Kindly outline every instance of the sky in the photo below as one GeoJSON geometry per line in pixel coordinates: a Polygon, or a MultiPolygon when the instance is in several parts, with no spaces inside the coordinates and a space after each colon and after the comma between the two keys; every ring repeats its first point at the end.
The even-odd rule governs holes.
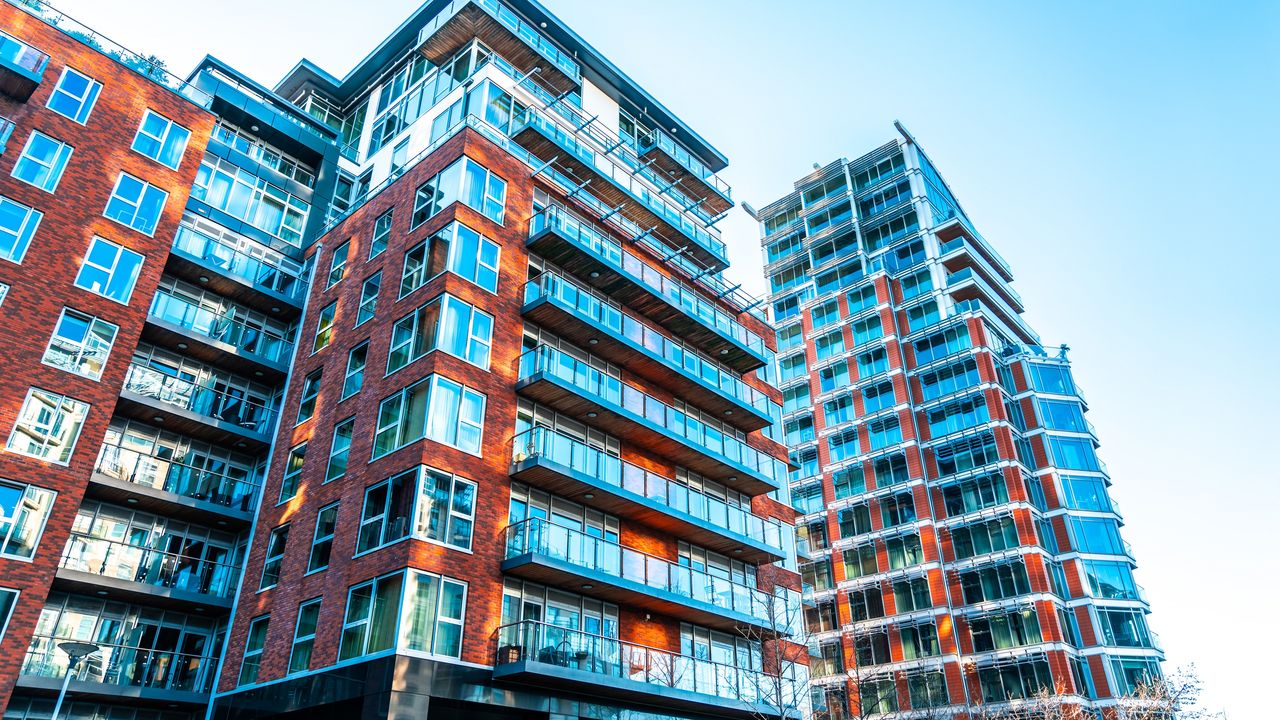
{"type": "MultiPolygon", "coordinates": [[[[1277,208],[1280,108],[1280,2],[908,2],[733,0],[651,0],[642,4],[597,0],[542,0],[556,14],[732,160],[723,175],[739,200],[760,207],[789,192],[795,179],[839,157],[854,158],[896,137],[892,121],[901,120],[934,161],[979,229],[1012,265],[1030,322],[1048,344],[1068,343],[1107,462],[1153,612],[1150,621],[1167,649],[1169,669],[1195,662],[1207,686],[1205,702],[1236,720],[1277,716],[1266,688],[1273,680],[1280,588],[1273,533],[1280,494],[1276,462],[1262,451],[1277,441],[1271,408],[1280,407],[1280,329],[1275,275],[1280,253],[1266,207],[1277,208]]],[[[232,0],[187,4],[148,0],[59,0],[58,8],[133,50],[160,57],[183,76],[207,51],[270,86],[304,55],[340,77],[419,4],[416,0],[232,0]]],[[[743,211],[721,223],[734,265],[728,274],[759,294],[764,290],[757,226],[743,211]]]]}

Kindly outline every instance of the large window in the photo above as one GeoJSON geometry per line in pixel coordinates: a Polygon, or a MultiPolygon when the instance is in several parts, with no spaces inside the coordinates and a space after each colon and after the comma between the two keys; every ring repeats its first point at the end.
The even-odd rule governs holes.
{"type": "Polygon", "coordinates": [[[307,447],[305,442],[291,449],[286,459],[278,501],[278,505],[286,502],[296,496],[299,488],[307,447]]]}
{"type": "Polygon", "coordinates": [[[948,516],[956,516],[1007,503],[1009,499],[1005,479],[1000,473],[994,473],[969,479],[962,482],[946,486],[943,490],[944,505],[948,516]]]}
{"type": "Polygon", "coordinates": [[[362,284],[361,295],[355,325],[358,326],[373,318],[376,312],[376,307],[382,279],[382,274],[380,270],[368,278],[362,284]]]}
{"type": "Polygon", "coordinates": [[[168,192],[123,172],[118,177],[117,182],[104,212],[104,216],[134,229],[149,236],[154,234],[168,197],[168,192]]]}
{"type": "Polygon", "coordinates": [[[350,241],[345,241],[335,248],[330,259],[330,268],[327,276],[326,289],[334,285],[345,277],[350,249],[350,241]]]}
{"type": "Polygon", "coordinates": [[[960,578],[964,601],[967,604],[998,600],[1016,595],[1026,594],[1031,591],[1024,562],[1020,559],[962,572],[960,578]]]}
{"type": "Polygon", "coordinates": [[[7,629],[7,625],[20,594],[18,590],[6,588],[0,588],[0,638],[3,638],[7,629]]]}
{"type": "Polygon", "coordinates": [[[188,129],[149,109],[145,113],[132,144],[133,150],[172,169],[176,170],[179,166],[190,136],[188,129]]]}
{"type": "Polygon", "coordinates": [[[27,395],[7,443],[7,450],[62,465],[68,464],[89,408],[88,404],[65,396],[32,387],[27,395]]]}
{"type": "Polygon", "coordinates": [[[143,263],[144,256],[117,244],[98,237],[94,237],[75,281],[76,286],[124,304],[128,304],[143,263]]]}
{"type": "Polygon", "coordinates": [[[993,666],[979,667],[978,672],[979,683],[984,702],[994,703],[1017,699],[1026,699],[1035,697],[1041,690],[1052,691],[1053,681],[1048,663],[1044,658],[1026,661],[1019,661],[993,666]]]}
{"type": "Polygon", "coordinates": [[[15,263],[21,263],[43,216],[41,212],[3,196],[0,196],[0,257],[15,263]]]}
{"type": "Polygon", "coordinates": [[[369,256],[370,260],[385,251],[388,247],[390,235],[393,223],[393,209],[388,209],[375,220],[370,245],[369,256]]]}
{"type": "Polygon", "coordinates": [[[1088,427],[1083,415],[1080,404],[1076,401],[1050,400],[1039,398],[1037,403],[1043,426],[1049,429],[1072,432],[1088,432],[1088,427]]]}
{"type": "Polygon", "coordinates": [[[395,323],[393,327],[387,366],[388,375],[434,350],[439,349],[488,370],[493,328],[493,317],[450,295],[443,294],[395,323]]]}
{"type": "Polygon", "coordinates": [[[473,482],[433,468],[420,466],[370,486],[366,491],[356,549],[357,553],[367,552],[410,536],[468,551],[471,546],[477,487],[473,482]]]}
{"type": "Polygon", "coordinates": [[[85,124],[95,104],[102,87],[101,83],[86,75],[66,66],[47,102],[48,108],[80,124],[85,124]]]}
{"type": "Polygon", "coordinates": [[[439,375],[431,375],[380,402],[372,456],[378,458],[424,438],[455,447],[475,455],[480,455],[484,419],[485,395],[439,375]]]}
{"type": "Polygon", "coordinates": [[[265,648],[269,617],[264,615],[253,619],[250,623],[247,635],[238,684],[243,685],[257,683],[262,657],[265,648]]]}
{"type": "Polygon", "coordinates": [[[411,229],[417,227],[452,203],[459,201],[498,223],[503,223],[505,204],[506,182],[479,164],[467,157],[462,157],[417,189],[411,222],[411,229]]]}
{"type": "MultiPolygon", "coordinates": [[[[30,485],[0,479],[0,556],[28,559],[34,555],[56,496],[55,492],[30,485]]],[[[0,602],[0,630],[6,616],[2,602],[0,602]]]]}
{"type": "Polygon", "coordinates": [[[276,585],[279,580],[282,562],[287,543],[290,527],[289,523],[272,529],[268,540],[259,591],[276,585]]]}
{"type": "Polygon", "coordinates": [[[337,301],[335,301],[321,309],[317,323],[315,337],[313,343],[313,352],[317,352],[322,349],[328,346],[332,340],[336,314],[336,309],[337,301]]]}
{"type": "Polygon", "coordinates": [[[1067,516],[1067,528],[1074,549],[1081,553],[1122,555],[1126,554],[1126,547],[1120,536],[1117,522],[1113,519],[1067,516]]]}
{"type": "Polygon", "coordinates": [[[397,647],[449,657],[460,657],[465,610],[466,584],[449,578],[416,571],[403,571],[354,586],[349,590],[338,657],[341,661],[397,647]]]}
{"type": "Polygon", "coordinates": [[[1112,510],[1107,490],[1106,480],[1099,476],[1084,476],[1064,474],[1060,476],[1063,488],[1063,498],[1065,506],[1074,509],[1090,511],[1108,512],[1112,510]]]}
{"type": "Polygon", "coordinates": [[[969,626],[975,652],[985,652],[1012,648],[1041,642],[1042,636],[1037,611],[1033,605],[1022,609],[1007,611],[985,616],[969,618],[969,626]]]}
{"type": "Polygon", "coordinates": [[[329,482],[345,475],[348,467],[350,450],[353,434],[355,419],[350,418],[339,423],[335,427],[329,456],[327,464],[324,482],[329,482]]]}
{"type": "Polygon", "coordinates": [[[320,571],[328,567],[330,560],[336,527],[339,506],[338,502],[319,509],[317,515],[311,550],[309,556],[307,569],[308,573],[320,571]]]}
{"type": "Polygon", "coordinates": [[[1087,589],[1090,595],[1094,598],[1135,600],[1142,599],[1140,587],[1135,582],[1130,564],[1126,562],[1086,560],[1083,565],[1088,584],[1087,589]]]}
{"type": "Polygon", "coordinates": [[[462,277],[491,292],[497,292],[500,246],[470,228],[455,221],[407,251],[405,255],[400,288],[401,297],[424,285],[433,278],[447,271],[462,277]]]}
{"type": "Polygon", "coordinates": [[[73,151],[71,146],[37,131],[32,131],[24,148],[10,173],[16,178],[51,193],[55,191],[73,151]]]}
{"type": "Polygon", "coordinates": [[[248,171],[224,160],[208,157],[202,163],[190,195],[291,245],[300,247],[310,205],[248,171]]]}
{"type": "Polygon", "coordinates": [[[1011,515],[1002,518],[976,523],[962,527],[954,528],[951,532],[955,555],[957,560],[984,554],[1011,549],[1018,546],[1019,540],[1016,525],[1011,515]]]}
{"type": "Polygon", "coordinates": [[[42,358],[43,362],[66,371],[96,380],[100,377],[113,345],[118,330],[117,326],[97,318],[65,307],[42,358]]]}
{"type": "Polygon", "coordinates": [[[319,613],[321,605],[321,597],[299,604],[294,636],[291,648],[288,669],[289,674],[305,671],[309,669],[318,623],[319,613]]]}
{"type": "Polygon", "coordinates": [[[304,378],[300,394],[299,406],[296,418],[295,425],[308,421],[314,416],[320,391],[323,367],[309,374],[304,378]]]}
{"type": "Polygon", "coordinates": [[[358,393],[362,387],[364,370],[366,366],[369,344],[367,340],[349,351],[344,378],[342,394],[340,400],[344,400],[358,393]]]}
{"type": "Polygon", "coordinates": [[[1054,464],[1059,468],[1070,470],[1100,471],[1101,467],[1094,450],[1092,441],[1084,438],[1052,436],[1048,437],[1054,464]]]}

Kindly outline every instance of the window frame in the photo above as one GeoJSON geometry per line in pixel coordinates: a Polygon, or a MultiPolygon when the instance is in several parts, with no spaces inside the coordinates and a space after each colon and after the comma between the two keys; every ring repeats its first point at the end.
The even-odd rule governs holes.
{"type": "Polygon", "coordinates": [[[257,684],[261,668],[262,656],[265,650],[270,617],[269,613],[252,618],[247,629],[245,647],[237,679],[237,686],[257,684]],[[253,664],[252,680],[246,681],[246,671],[252,655],[253,664]],[[261,627],[260,636],[256,635],[260,625],[261,627]],[[260,642],[255,642],[255,637],[260,637],[260,642]]]}
{"type": "Polygon", "coordinates": [[[73,283],[78,288],[127,306],[131,300],[146,260],[146,256],[116,242],[94,235],[84,256],[81,266],[73,283]],[[120,270],[122,258],[136,256],[137,262],[128,281],[128,290],[121,299],[106,293],[114,282],[116,272],[120,270]],[[110,269],[89,261],[98,243],[103,243],[115,249],[115,255],[110,269]],[[101,291],[82,283],[86,268],[91,268],[95,271],[105,273],[108,277],[101,291]]]}
{"type": "Polygon", "coordinates": [[[286,672],[286,676],[308,671],[310,669],[319,622],[319,616],[323,597],[316,597],[299,604],[295,621],[295,625],[286,672]],[[298,669],[294,667],[299,645],[307,643],[307,662],[305,667],[298,669]],[[308,612],[314,606],[315,617],[310,620],[311,627],[309,635],[299,635],[304,617],[304,612],[308,612]]]}
{"type": "Polygon", "coordinates": [[[119,326],[92,315],[64,306],[42,356],[41,363],[75,375],[96,381],[100,381],[119,333],[119,326]],[[110,328],[110,339],[106,344],[101,363],[96,373],[84,373],[56,364],[50,360],[50,352],[53,348],[55,338],[62,337],[67,340],[66,336],[59,336],[64,321],[69,315],[86,325],[86,341],[79,343],[75,356],[77,366],[90,350],[86,345],[89,338],[94,337],[95,329],[100,325],[110,328]]]}
{"type": "MultiPolygon", "coordinates": [[[[6,451],[56,465],[65,466],[70,464],[92,405],[67,395],[32,386],[29,389],[19,410],[5,447],[6,451]],[[48,432],[39,428],[45,423],[33,424],[39,432],[43,432],[46,436],[54,431],[65,420],[63,406],[69,402],[84,407],[75,431],[75,436],[65,450],[65,459],[51,459],[43,455],[35,455],[15,448],[13,442],[19,432],[23,419],[28,413],[27,407],[37,392],[56,399],[57,416],[49,424],[48,432]]],[[[43,449],[51,448],[51,442],[47,439],[40,444],[43,449]]]]}
{"type": "Polygon", "coordinates": [[[302,473],[304,468],[306,451],[309,443],[305,441],[292,447],[286,456],[278,498],[276,505],[283,505],[296,497],[300,486],[302,473]],[[298,459],[295,467],[294,458],[298,459]]]}
{"type": "Polygon", "coordinates": [[[317,512],[310,551],[308,555],[307,569],[304,576],[324,571],[329,568],[332,558],[333,543],[335,539],[340,502],[334,502],[320,508],[317,512]],[[333,513],[331,525],[326,534],[321,534],[323,525],[322,520],[329,510],[333,513]],[[324,563],[320,565],[315,565],[320,547],[324,547],[324,563]]]}
{"type": "MultiPolygon", "coordinates": [[[[0,252],[0,258],[16,264],[21,265],[44,216],[41,211],[6,196],[0,195],[0,210],[8,205],[21,212],[22,218],[17,227],[13,229],[12,235],[13,243],[13,252],[0,252]]],[[[0,227],[0,231],[8,235],[9,227],[0,227]]]]}
{"type": "Polygon", "coordinates": [[[81,125],[86,125],[100,95],[103,84],[87,74],[68,66],[64,66],[63,71],[53,88],[46,102],[45,107],[53,112],[81,125]],[[80,77],[88,82],[84,94],[78,98],[70,92],[63,88],[63,84],[67,77],[72,74],[80,77]],[[62,98],[68,98],[73,102],[79,103],[75,113],[69,114],[54,106],[55,101],[62,98]]]}
{"type": "Polygon", "coordinates": [[[354,396],[362,390],[364,374],[368,367],[368,352],[370,345],[370,341],[366,340],[350,348],[348,352],[347,362],[344,372],[344,377],[340,402],[354,396]],[[353,370],[351,366],[358,350],[362,352],[363,356],[357,369],[353,370]],[[359,376],[354,389],[350,389],[351,379],[357,375],[359,376]]]}
{"type": "Polygon", "coordinates": [[[154,237],[164,212],[170,192],[121,170],[102,214],[108,219],[150,237],[154,237]],[[135,199],[121,194],[121,189],[127,180],[139,185],[139,193],[135,199]],[[159,202],[155,212],[155,216],[148,224],[147,217],[143,215],[144,208],[149,208],[154,201],[153,191],[159,194],[159,202]],[[117,202],[132,209],[132,215],[128,221],[124,220],[118,212],[113,213],[112,208],[117,202]],[[143,219],[139,225],[139,218],[143,219]]]}
{"type": "Polygon", "coordinates": [[[290,533],[291,523],[287,522],[271,529],[264,553],[264,558],[259,586],[256,592],[261,592],[276,587],[279,583],[283,559],[287,549],[288,537],[290,533]],[[272,568],[275,577],[271,584],[267,584],[268,568],[272,568]],[[277,538],[279,545],[277,549],[277,538]]]}
{"type": "Polygon", "coordinates": [[[327,460],[323,483],[327,483],[345,476],[349,467],[350,454],[354,436],[355,415],[338,422],[334,425],[329,454],[327,460]],[[334,460],[340,453],[342,456],[343,468],[341,472],[333,475],[334,460]],[[346,429],[344,446],[339,450],[339,442],[340,434],[345,427],[346,429]]]}
{"type": "Polygon", "coordinates": [[[150,108],[146,108],[140,123],[130,146],[131,150],[165,167],[175,170],[179,169],[189,143],[191,130],[150,108]],[[165,127],[160,136],[155,136],[146,129],[148,120],[153,117],[158,118],[165,123],[165,127]],[[153,156],[138,148],[139,137],[149,138],[157,144],[157,154],[153,156]],[[169,139],[175,128],[184,134],[180,144],[169,146],[169,139]],[[177,164],[170,164],[160,158],[165,156],[166,149],[171,153],[176,152],[177,164]]]}
{"type": "Polygon", "coordinates": [[[334,300],[320,310],[317,319],[316,331],[314,336],[312,354],[319,352],[332,344],[336,319],[336,312],[338,301],[334,300]]]}
{"type": "Polygon", "coordinates": [[[38,130],[32,130],[10,173],[13,178],[51,194],[55,193],[75,148],[67,143],[53,137],[38,130]],[[47,164],[43,161],[30,154],[31,147],[38,137],[57,145],[53,159],[47,164]],[[37,165],[48,173],[43,180],[39,183],[18,174],[20,168],[24,166],[24,161],[37,165]]]}

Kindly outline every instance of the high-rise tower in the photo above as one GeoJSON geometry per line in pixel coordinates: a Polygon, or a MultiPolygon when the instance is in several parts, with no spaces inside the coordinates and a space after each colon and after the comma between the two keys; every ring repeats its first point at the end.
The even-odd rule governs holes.
{"type": "Polygon", "coordinates": [[[1105,709],[1146,677],[1158,676],[1162,652],[1147,624],[1148,604],[1132,573],[1135,558],[1120,534],[1123,518],[1108,495],[1109,475],[1095,452],[1099,439],[1084,416],[1086,402],[1073,381],[1065,346],[1047,348],[1024,321],[1010,268],[976,229],[918,143],[899,125],[900,138],[852,161],[836,161],[797,181],[793,192],[759,211],[777,347],[785,436],[794,464],[791,495],[797,508],[809,638],[819,657],[812,667],[815,706],[830,718],[914,710],[968,714],[1014,708],[1043,689],[1083,707],[1105,709]]]}

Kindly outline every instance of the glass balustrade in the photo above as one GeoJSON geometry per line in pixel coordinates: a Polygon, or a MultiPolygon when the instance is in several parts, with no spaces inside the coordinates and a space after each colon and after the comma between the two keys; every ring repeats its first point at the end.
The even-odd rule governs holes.
{"type": "Polygon", "coordinates": [[[519,463],[530,460],[545,460],[642,497],[651,502],[691,516],[723,531],[747,537],[781,552],[781,524],[777,520],[763,518],[742,507],[734,505],[642,468],[550,428],[536,427],[516,436],[513,441],[513,462],[519,463]]]}
{"type": "Polygon", "coordinates": [[[246,512],[253,511],[261,484],[253,478],[254,471],[236,467],[220,459],[204,458],[201,466],[183,463],[171,457],[162,457],[106,443],[101,449],[95,467],[96,472],[111,478],[152,488],[246,512]]]}
{"type": "Polygon", "coordinates": [[[170,375],[145,365],[131,364],[125,381],[124,390],[219,421],[235,425],[245,430],[265,436],[273,429],[277,411],[247,397],[243,391],[236,389],[220,390],[170,375]]]}
{"type": "Polygon", "coordinates": [[[200,546],[222,558],[217,560],[148,548],[108,539],[77,533],[71,533],[59,566],[63,568],[157,587],[225,598],[230,597],[234,591],[239,567],[225,562],[232,553],[231,549],[201,543],[200,546]]]}
{"type": "Polygon", "coordinates": [[[705,184],[727,200],[732,200],[732,194],[730,186],[716,175],[699,160],[677,143],[669,134],[658,128],[653,128],[646,137],[639,151],[643,153],[655,148],[661,150],[705,184]]]}
{"type": "MultiPolygon", "coordinates": [[[[210,692],[218,660],[216,656],[173,650],[138,647],[97,642],[100,650],[78,664],[72,676],[74,680],[126,687],[206,693],[210,692]]],[[[68,655],[56,646],[60,643],[79,638],[36,635],[32,639],[23,660],[21,674],[62,679],[68,671],[68,655]]],[[[202,637],[199,645],[211,645],[211,641],[202,637]]]]}
{"type": "Polygon", "coordinates": [[[280,332],[264,325],[252,325],[219,313],[160,289],[153,297],[150,315],[154,318],[174,324],[215,341],[233,346],[238,353],[253,356],[272,363],[287,363],[292,356],[294,344],[280,332]]]}
{"type": "Polygon", "coordinates": [[[0,31],[0,64],[19,69],[36,76],[41,75],[47,66],[49,58],[47,54],[0,31]]]}
{"type": "Polygon", "coordinates": [[[581,81],[581,71],[578,63],[557,47],[540,32],[520,18],[512,9],[496,0],[453,0],[447,4],[423,27],[418,36],[419,45],[424,43],[469,5],[475,5],[496,20],[535,51],[553,64],[555,68],[576,83],[581,81]]]}
{"type": "Polygon", "coordinates": [[[224,241],[220,240],[187,225],[181,225],[174,240],[173,247],[180,252],[205,261],[228,274],[246,281],[255,286],[284,296],[300,304],[307,288],[301,278],[301,267],[291,270],[245,252],[224,241]]]}

